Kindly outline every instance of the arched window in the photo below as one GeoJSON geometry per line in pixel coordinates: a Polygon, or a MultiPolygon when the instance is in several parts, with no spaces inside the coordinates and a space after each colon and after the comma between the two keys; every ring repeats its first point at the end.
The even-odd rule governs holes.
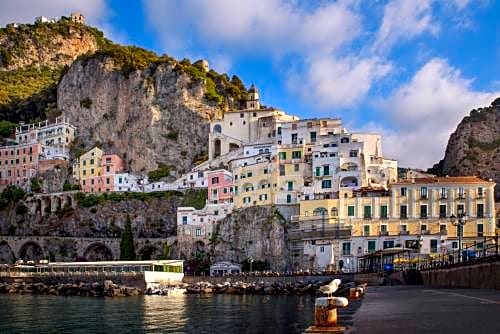
{"type": "Polygon", "coordinates": [[[220,124],[215,124],[217,125],[214,125],[212,132],[215,133],[221,133],[222,131],[222,129],[220,124]]]}

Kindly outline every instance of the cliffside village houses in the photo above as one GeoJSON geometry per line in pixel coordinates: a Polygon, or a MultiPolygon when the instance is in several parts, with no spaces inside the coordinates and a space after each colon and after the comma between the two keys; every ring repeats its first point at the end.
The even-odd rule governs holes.
{"type": "MultiPolygon", "coordinates": [[[[326,118],[301,120],[276,109],[261,107],[258,90],[252,85],[245,109],[226,111],[224,117],[211,121],[209,137],[209,159],[174,182],[147,182],[147,179],[127,172],[123,160],[115,154],[108,154],[94,147],[73,163],[73,179],[80,185],[81,191],[91,193],[134,191],[144,192],[206,188],[209,194],[206,205],[201,211],[191,207],[179,207],[177,212],[178,242],[186,247],[208,244],[216,224],[235,209],[263,205],[274,205],[294,226],[289,232],[292,254],[298,267],[304,269],[322,269],[335,267],[341,259],[347,272],[356,270],[356,257],[382,249],[397,247],[418,248],[421,254],[444,254],[458,249],[457,228],[450,223],[449,216],[463,213],[468,216],[463,235],[463,247],[474,244],[481,245],[485,236],[492,236],[496,232],[494,193],[494,182],[473,176],[451,177],[437,177],[410,170],[404,177],[398,177],[397,161],[383,157],[380,134],[352,133],[344,128],[340,119],[326,118]]],[[[63,118],[58,118],[53,124],[46,122],[16,127],[16,145],[0,148],[0,185],[13,184],[27,188],[31,177],[60,164],[68,164],[69,156],[68,146],[75,137],[76,128],[63,118]]]]}

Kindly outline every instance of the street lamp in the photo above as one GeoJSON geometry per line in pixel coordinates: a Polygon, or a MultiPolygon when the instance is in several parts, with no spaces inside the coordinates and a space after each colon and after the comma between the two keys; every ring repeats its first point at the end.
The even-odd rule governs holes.
{"type": "Polygon", "coordinates": [[[458,240],[459,254],[458,258],[458,262],[461,262],[462,254],[462,245],[463,227],[465,226],[466,222],[466,214],[461,210],[457,211],[457,216],[453,215],[453,214],[449,217],[450,221],[453,226],[457,227],[458,240]]]}
{"type": "Polygon", "coordinates": [[[252,272],[252,265],[254,261],[255,260],[251,257],[249,258],[250,268],[250,275],[252,272]]]}

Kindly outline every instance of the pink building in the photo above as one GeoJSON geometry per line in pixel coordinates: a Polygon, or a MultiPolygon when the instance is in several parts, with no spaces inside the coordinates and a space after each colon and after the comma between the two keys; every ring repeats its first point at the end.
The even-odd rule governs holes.
{"type": "Polygon", "coordinates": [[[36,143],[32,143],[12,146],[0,147],[0,186],[3,187],[9,185],[14,185],[22,187],[26,186],[31,177],[33,177],[38,173],[39,163],[39,155],[41,151],[41,144],[34,142],[36,143]]]}
{"type": "Polygon", "coordinates": [[[208,185],[208,203],[213,204],[230,203],[234,200],[232,199],[233,195],[232,188],[233,182],[233,178],[232,173],[223,169],[219,169],[221,170],[209,171],[206,174],[208,185]]]}
{"type": "Polygon", "coordinates": [[[117,191],[115,188],[115,181],[116,175],[124,172],[125,166],[124,162],[118,155],[114,154],[104,154],[101,160],[102,174],[100,178],[100,186],[98,189],[99,192],[108,192],[117,191]]]}

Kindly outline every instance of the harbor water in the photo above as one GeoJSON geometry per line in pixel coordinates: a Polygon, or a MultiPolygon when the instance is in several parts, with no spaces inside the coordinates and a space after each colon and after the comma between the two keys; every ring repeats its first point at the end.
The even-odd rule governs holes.
{"type": "Polygon", "coordinates": [[[186,295],[174,297],[156,296],[147,296],[115,298],[69,297],[36,295],[0,295],[0,333],[211,333],[300,333],[311,324],[313,315],[314,296],[272,296],[250,295],[186,295]]]}

